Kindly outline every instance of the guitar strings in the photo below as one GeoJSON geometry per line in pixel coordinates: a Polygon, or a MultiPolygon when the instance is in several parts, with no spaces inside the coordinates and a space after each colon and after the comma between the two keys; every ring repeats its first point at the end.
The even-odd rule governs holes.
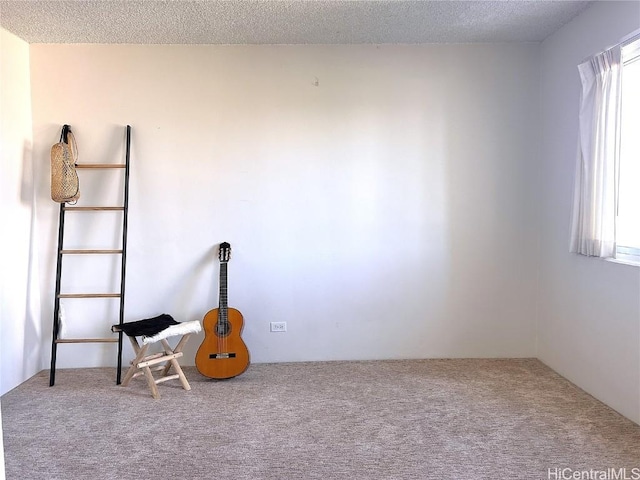
{"type": "MultiPolygon", "coordinates": [[[[222,313],[221,311],[222,319],[223,347],[224,351],[221,353],[226,354],[227,352],[227,331],[228,327],[227,308],[227,293],[226,289],[227,279],[227,266],[226,262],[223,264],[224,268],[224,289],[220,291],[224,297],[224,301],[222,304],[222,313]]],[[[221,284],[221,289],[223,288],[221,284]]]]}
{"type": "MultiPolygon", "coordinates": [[[[223,358],[225,358],[224,355],[228,354],[227,345],[228,347],[228,341],[227,337],[229,332],[228,306],[227,289],[227,261],[221,263],[220,305],[220,312],[221,322],[220,329],[222,336],[221,342],[223,358]]],[[[229,260],[226,257],[225,260],[229,260]]]]}
{"type": "Polygon", "coordinates": [[[224,264],[222,261],[222,257],[221,255],[220,274],[219,297],[219,305],[217,323],[218,350],[218,363],[223,351],[224,344],[223,329],[223,268],[224,264]]]}

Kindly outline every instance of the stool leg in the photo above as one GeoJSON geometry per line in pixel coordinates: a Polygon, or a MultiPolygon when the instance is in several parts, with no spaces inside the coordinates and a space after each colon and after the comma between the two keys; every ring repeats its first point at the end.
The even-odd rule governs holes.
{"type": "Polygon", "coordinates": [[[173,359],[170,361],[173,365],[176,371],[179,376],[180,381],[182,385],[185,390],[190,390],[191,388],[181,368],[176,359],[173,359]]]}
{"type": "Polygon", "coordinates": [[[176,346],[174,350],[175,353],[181,352],[184,346],[192,334],[190,333],[186,333],[180,340],[176,346]]]}
{"type": "MultiPolygon", "coordinates": [[[[172,365],[176,373],[179,377],[180,382],[185,390],[190,390],[191,388],[177,360],[175,358],[168,361],[163,371],[163,376],[167,375],[172,365]]],[[[188,338],[192,334],[186,334],[179,342],[174,350],[171,350],[170,346],[166,340],[161,341],[165,349],[165,352],[169,354],[172,353],[180,353],[188,338]]]]}
{"type": "MultiPolygon", "coordinates": [[[[166,353],[170,354],[173,353],[180,353],[191,335],[193,335],[190,333],[184,335],[177,344],[173,350],[166,340],[162,340],[166,353]]],[[[167,375],[171,367],[171,363],[167,363],[163,372],[163,376],[167,375]]]]}
{"type": "Polygon", "coordinates": [[[143,371],[152,394],[153,398],[159,400],[160,396],[155,380],[149,367],[143,367],[143,371]]]}
{"type": "Polygon", "coordinates": [[[127,372],[121,384],[121,385],[126,387],[138,369],[137,365],[145,355],[147,350],[149,346],[147,345],[141,348],[136,338],[134,337],[128,337],[130,340],[133,348],[136,355],[135,359],[132,361],[131,366],[127,372]]]}
{"type": "MultiPolygon", "coordinates": [[[[165,339],[164,338],[161,342],[164,348],[165,353],[168,355],[175,353],[178,353],[177,348],[176,346],[176,350],[172,350],[167,340],[165,339]]],[[[168,361],[167,362],[161,374],[162,378],[163,377],[167,376],[172,365],[172,362],[168,361]]]]}
{"type": "MultiPolygon", "coordinates": [[[[149,347],[149,344],[140,347],[139,343],[135,337],[129,337],[135,352],[136,352],[136,356],[122,382],[121,386],[127,386],[130,381],[139,369],[138,364],[143,361],[149,347]]],[[[154,399],[158,399],[160,396],[155,380],[149,367],[142,367],[142,369],[154,399]]]]}

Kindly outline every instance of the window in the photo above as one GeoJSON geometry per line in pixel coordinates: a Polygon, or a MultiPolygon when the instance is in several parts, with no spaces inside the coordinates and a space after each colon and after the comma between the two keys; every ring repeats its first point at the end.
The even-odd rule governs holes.
{"type": "Polygon", "coordinates": [[[620,144],[617,217],[616,222],[616,259],[640,264],[640,38],[622,47],[621,113],[620,144]]]}
{"type": "Polygon", "coordinates": [[[604,258],[614,258],[619,261],[640,266],[640,128],[640,29],[616,45],[583,61],[578,67],[582,88],[579,113],[579,133],[570,246],[570,251],[583,255],[604,258]]]}

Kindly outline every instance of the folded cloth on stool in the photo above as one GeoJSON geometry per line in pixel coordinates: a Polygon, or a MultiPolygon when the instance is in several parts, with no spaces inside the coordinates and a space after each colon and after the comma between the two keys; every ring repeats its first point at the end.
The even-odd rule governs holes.
{"type": "Polygon", "coordinates": [[[152,336],[169,327],[169,326],[179,324],[169,314],[163,314],[156,317],[111,326],[113,332],[122,331],[128,336],[152,336]]]}
{"type": "Polygon", "coordinates": [[[163,339],[178,335],[184,335],[190,333],[196,333],[201,331],[201,326],[199,321],[190,321],[188,322],[179,322],[174,325],[172,325],[152,336],[143,336],[142,343],[145,344],[153,343],[163,339]]]}
{"type": "Polygon", "coordinates": [[[115,325],[112,326],[112,331],[116,332],[121,331],[131,337],[141,336],[143,344],[153,343],[168,337],[190,333],[196,333],[201,331],[201,326],[199,321],[182,322],[182,323],[175,321],[169,314],[163,314],[156,317],[115,325]]]}

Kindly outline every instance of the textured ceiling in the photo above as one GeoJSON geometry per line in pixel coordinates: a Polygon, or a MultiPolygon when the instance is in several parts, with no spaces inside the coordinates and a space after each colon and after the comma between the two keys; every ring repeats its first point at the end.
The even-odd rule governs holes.
{"type": "Polygon", "coordinates": [[[0,26],[30,43],[183,44],[390,44],[494,42],[539,42],[585,9],[592,1],[442,1],[296,0],[292,1],[270,0],[185,1],[181,0],[158,1],[150,0],[106,0],[88,1],[0,0],[0,26]]]}

